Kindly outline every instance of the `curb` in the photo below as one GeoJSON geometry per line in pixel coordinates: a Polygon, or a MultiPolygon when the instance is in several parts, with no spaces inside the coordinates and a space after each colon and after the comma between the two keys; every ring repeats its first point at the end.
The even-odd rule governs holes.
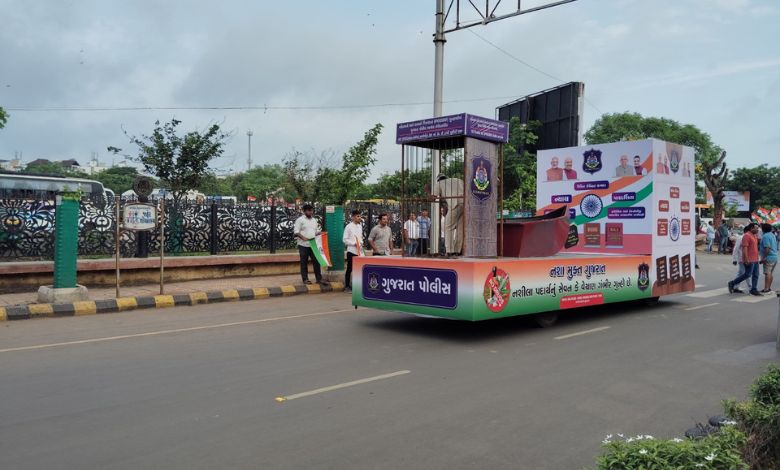
{"type": "Polygon", "coordinates": [[[36,318],[90,315],[142,309],[188,306],[234,301],[241,301],[307,294],[314,294],[330,292],[339,292],[344,290],[343,282],[331,282],[329,286],[322,286],[318,284],[304,285],[286,285],[277,287],[236,289],[220,291],[194,292],[183,294],[128,297],[100,300],[50,304],[31,304],[6,307],[0,307],[0,322],[36,318]]]}

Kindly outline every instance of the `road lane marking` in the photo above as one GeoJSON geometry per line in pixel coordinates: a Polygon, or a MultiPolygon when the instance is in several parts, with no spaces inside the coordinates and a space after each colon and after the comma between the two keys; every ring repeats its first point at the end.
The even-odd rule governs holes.
{"type": "Polygon", "coordinates": [[[65,346],[103,342],[133,338],[153,336],[185,332],[213,329],[234,326],[278,321],[320,316],[348,312],[357,311],[353,308],[338,310],[278,317],[276,317],[244,321],[175,329],[153,331],[149,332],[81,340],[20,347],[0,349],[0,353],[51,348],[65,346]]]}
{"type": "Polygon", "coordinates": [[[720,288],[687,294],[688,297],[699,298],[708,298],[726,294],[728,294],[728,288],[724,287],[720,288]]]}
{"type": "Polygon", "coordinates": [[[565,335],[556,337],[554,339],[556,340],[567,339],[569,338],[587,334],[603,331],[610,328],[610,326],[603,326],[605,327],[601,327],[583,331],[565,335]]]}
{"type": "Polygon", "coordinates": [[[704,284],[695,284],[695,288],[697,289],[702,288],[707,286],[704,284]]]}
{"type": "Polygon", "coordinates": [[[768,295],[756,296],[751,295],[733,299],[731,301],[737,302],[754,303],[772,299],[777,297],[774,295],[768,295]]]}
{"type": "Polygon", "coordinates": [[[707,304],[686,308],[683,310],[689,311],[696,310],[704,308],[711,307],[717,305],[719,305],[719,302],[715,302],[713,303],[707,304]]]}
{"type": "Polygon", "coordinates": [[[292,400],[336,390],[371,382],[390,378],[407,374],[411,372],[410,370],[402,370],[390,373],[343,383],[308,391],[286,396],[281,396],[274,398],[277,402],[281,403],[292,400]]]}

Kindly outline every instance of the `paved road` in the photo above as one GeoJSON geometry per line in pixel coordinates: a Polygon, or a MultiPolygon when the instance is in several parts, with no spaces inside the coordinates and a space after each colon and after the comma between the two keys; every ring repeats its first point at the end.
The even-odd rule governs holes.
{"type": "Polygon", "coordinates": [[[421,318],[350,307],[347,295],[333,294],[84,317],[5,323],[0,329],[0,468],[275,468],[423,468],[427,469],[490,468],[569,469],[592,465],[605,434],[617,432],[672,437],[718,411],[722,397],[743,397],[750,382],[770,363],[780,360],[774,344],[778,300],[727,295],[721,289],[732,270],[725,258],[700,256],[699,293],[668,298],[655,307],[627,305],[569,313],[555,328],[537,329],[521,318],[473,324],[421,318]]]}

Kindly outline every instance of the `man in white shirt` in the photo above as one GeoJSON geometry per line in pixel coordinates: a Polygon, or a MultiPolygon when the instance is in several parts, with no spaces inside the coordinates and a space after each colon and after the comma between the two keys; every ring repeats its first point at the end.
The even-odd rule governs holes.
{"type": "Polygon", "coordinates": [[[463,207],[464,185],[463,180],[456,178],[448,178],[443,173],[437,176],[437,182],[431,195],[432,199],[436,199],[446,202],[448,209],[444,219],[444,225],[443,229],[447,256],[460,255],[462,248],[462,237],[463,227],[461,227],[461,223],[463,212],[463,207]]]}
{"type": "Polygon", "coordinates": [[[297,241],[300,259],[300,272],[304,284],[312,284],[308,277],[308,259],[311,258],[313,266],[316,282],[321,283],[322,279],[321,271],[319,263],[315,257],[310,245],[310,240],[312,240],[320,233],[317,220],[313,216],[313,206],[306,203],[303,207],[303,215],[298,218],[294,223],[294,235],[297,241]]]}
{"type": "Polygon", "coordinates": [[[353,257],[361,255],[363,242],[363,228],[361,222],[360,210],[353,210],[351,213],[351,222],[345,226],[343,234],[343,242],[347,249],[347,264],[345,274],[345,292],[351,292],[352,282],[351,284],[352,277],[353,257]]]}
{"type": "MultiPolygon", "coordinates": [[[[743,233],[736,232],[737,237],[735,243],[732,254],[732,261],[734,265],[738,266],[739,270],[738,273],[738,277],[740,277],[744,274],[745,270],[745,266],[743,262],[742,255],[742,242],[744,234],[744,226],[743,229],[743,233]]],[[[733,291],[733,292],[740,293],[744,292],[743,290],[739,289],[739,285],[735,285],[733,291]]],[[[750,290],[747,280],[746,278],[741,284],[745,284],[746,290],[750,290]]]]}
{"type": "Polygon", "coordinates": [[[419,242],[420,234],[420,225],[417,220],[415,212],[410,212],[408,220],[404,223],[403,232],[407,256],[413,256],[416,254],[419,242]]]}

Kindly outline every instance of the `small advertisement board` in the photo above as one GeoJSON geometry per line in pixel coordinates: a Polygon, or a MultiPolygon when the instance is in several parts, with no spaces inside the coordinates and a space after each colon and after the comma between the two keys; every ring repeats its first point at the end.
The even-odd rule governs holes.
{"type": "Polygon", "coordinates": [[[124,230],[141,231],[153,230],[156,226],[157,216],[155,206],[150,204],[129,204],[123,208],[123,226],[124,230]]]}

